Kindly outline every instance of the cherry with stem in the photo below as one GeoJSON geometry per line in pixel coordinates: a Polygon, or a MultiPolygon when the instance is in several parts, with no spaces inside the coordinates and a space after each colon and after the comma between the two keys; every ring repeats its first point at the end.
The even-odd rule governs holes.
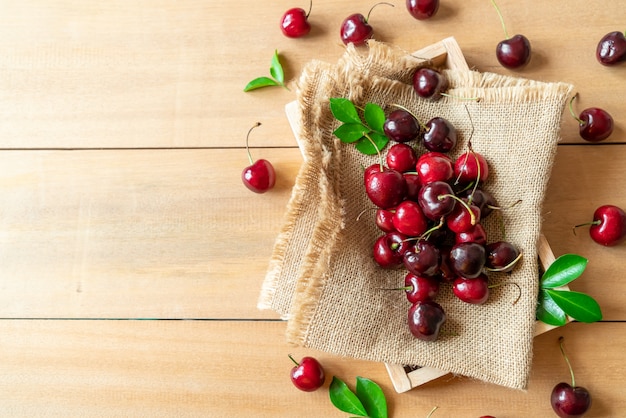
{"type": "Polygon", "coordinates": [[[254,161],[251,155],[249,147],[249,137],[252,130],[262,124],[258,122],[250,128],[246,137],[246,147],[248,158],[250,165],[243,170],[242,175],[242,181],[247,188],[256,193],[264,193],[273,188],[275,184],[276,175],[273,165],[267,160],[261,159],[254,161]]]}

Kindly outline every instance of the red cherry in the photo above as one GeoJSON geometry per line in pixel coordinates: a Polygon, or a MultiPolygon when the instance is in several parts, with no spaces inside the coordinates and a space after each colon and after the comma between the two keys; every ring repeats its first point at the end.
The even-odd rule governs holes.
{"type": "Polygon", "coordinates": [[[474,182],[483,182],[488,178],[489,170],[486,159],[480,154],[473,151],[467,151],[457,158],[454,164],[454,177],[462,184],[468,184],[474,182]]]}
{"type": "Polygon", "coordinates": [[[447,228],[456,234],[469,231],[480,221],[480,214],[481,212],[479,207],[471,203],[468,207],[459,203],[446,218],[446,224],[447,228]]]}
{"type": "Polygon", "coordinates": [[[375,7],[381,4],[386,4],[393,7],[393,4],[381,2],[374,5],[368,13],[367,18],[360,13],[356,13],[349,16],[342,23],[340,30],[340,34],[342,41],[345,45],[352,43],[357,46],[364,45],[368,39],[372,38],[374,30],[372,26],[368,23],[371,12],[375,7]]]}
{"type": "Polygon", "coordinates": [[[518,69],[526,65],[530,61],[531,53],[531,46],[529,41],[525,36],[518,34],[512,37],[508,36],[502,15],[494,0],[491,1],[496,10],[501,22],[505,35],[506,39],[498,43],[496,50],[496,56],[500,64],[506,68],[513,69],[518,69]]]}
{"type": "Polygon", "coordinates": [[[420,184],[425,185],[439,181],[446,182],[452,179],[454,172],[453,163],[451,159],[445,154],[437,152],[426,152],[417,159],[416,170],[420,179],[420,184]]]}
{"type": "Polygon", "coordinates": [[[310,31],[311,27],[308,21],[312,6],[312,0],[311,0],[308,12],[301,8],[292,8],[286,11],[281,20],[280,25],[282,31],[285,36],[292,38],[298,38],[307,35],[310,31]]]}
{"type": "Polygon", "coordinates": [[[424,215],[418,203],[410,200],[405,200],[398,205],[395,210],[395,214],[392,220],[393,221],[393,225],[397,231],[410,237],[416,237],[425,233],[428,228],[428,220],[424,215]]]}
{"type": "Polygon", "coordinates": [[[366,194],[374,204],[380,208],[387,209],[394,207],[404,200],[406,192],[406,182],[402,174],[395,170],[385,168],[381,171],[370,173],[366,173],[365,184],[366,194]]]}
{"type": "Polygon", "coordinates": [[[622,61],[626,60],[626,38],[624,33],[620,31],[613,31],[602,37],[597,46],[596,55],[597,60],[602,64],[608,66],[614,65],[622,61]]]}
{"type": "Polygon", "coordinates": [[[403,143],[399,143],[394,145],[387,151],[386,160],[387,166],[390,168],[403,173],[414,170],[418,159],[417,154],[413,147],[403,143]]]}
{"type": "Polygon", "coordinates": [[[438,337],[441,326],[446,322],[446,315],[441,305],[434,301],[429,300],[415,302],[408,311],[408,324],[410,332],[418,339],[426,341],[435,341],[438,337]]]}
{"type": "Polygon", "coordinates": [[[434,16],[437,12],[439,8],[439,0],[406,0],[406,5],[407,9],[412,16],[418,20],[425,20],[430,18],[434,16]]]}
{"type": "Polygon", "coordinates": [[[323,368],[319,362],[313,357],[303,357],[299,363],[289,354],[289,358],[296,364],[291,370],[290,376],[292,383],[299,389],[303,391],[310,392],[317,390],[324,384],[325,378],[325,373],[323,368]]]}
{"type": "Polygon", "coordinates": [[[264,193],[271,189],[275,184],[275,171],[272,164],[268,161],[264,159],[260,159],[254,162],[250,153],[248,142],[249,135],[252,129],[261,125],[259,122],[249,129],[246,139],[246,147],[250,164],[250,165],[243,170],[242,175],[242,181],[247,188],[256,193],[264,193]]]}
{"type": "Polygon", "coordinates": [[[477,243],[483,245],[485,245],[487,241],[487,234],[482,224],[478,223],[468,230],[460,232],[455,235],[455,244],[466,243],[477,243]]]}
{"type": "Polygon", "coordinates": [[[594,213],[592,222],[578,225],[573,228],[590,225],[589,232],[592,239],[597,243],[606,246],[614,246],[623,242],[626,238],[626,214],[623,209],[613,205],[604,205],[597,208],[594,213]]]}
{"type": "Polygon", "coordinates": [[[393,225],[393,219],[395,214],[394,211],[385,209],[377,209],[375,218],[375,222],[379,229],[380,229],[384,232],[394,232],[395,228],[393,225]]]}
{"type": "Polygon", "coordinates": [[[375,262],[381,267],[387,269],[391,269],[399,267],[403,264],[403,259],[404,255],[408,250],[410,246],[406,236],[398,232],[390,232],[376,239],[373,249],[373,257],[375,262]]]}
{"type": "Polygon", "coordinates": [[[585,388],[580,386],[576,386],[574,373],[569,360],[564,350],[563,343],[564,337],[559,338],[560,349],[569,369],[572,385],[564,382],[559,383],[553,388],[550,399],[552,408],[557,415],[562,418],[578,418],[583,417],[585,413],[590,409],[592,399],[589,391],[585,388]]]}
{"type": "Polygon", "coordinates": [[[578,97],[578,93],[572,97],[569,103],[569,111],[579,124],[579,133],[582,138],[590,142],[599,142],[609,137],[613,133],[614,122],[612,116],[603,109],[595,107],[588,108],[582,111],[579,116],[576,116],[573,109],[573,101],[578,97]]]}
{"type": "Polygon", "coordinates": [[[419,301],[432,300],[437,296],[440,286],[439,282],[436,278],[423,276],[419,276],[409,272],[405,277],[405,288],[407,300],[411,303],[415,303],[419,301]]]}
{"type": "Polygon", "coordinates": [[[488,300],[489,294],[489,289],[487,277],[483,272],[478,277],[470,279],[459,277],[453,283],[453,293],[461,300],[467,303],[474,304],[483,304],[488,300]]]}

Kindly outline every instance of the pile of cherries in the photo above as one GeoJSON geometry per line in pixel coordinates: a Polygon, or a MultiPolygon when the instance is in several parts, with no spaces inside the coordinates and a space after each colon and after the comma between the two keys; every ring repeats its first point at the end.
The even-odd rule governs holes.
{"type": "MultiPolygon", "coordinates": [[[[471,145],[454,161],[449,154],[457,144],[457,131],[449,121],[442,117],[435,117],[423,124],[406,108],[396,105],[397,109],[389,113],[384,124],[385,134],[394,142],[385,155],[380,154],[380,162],[367,167],[364,172],[364,183],[367,196],[376,207],[375,223],[382,232],[373,245],[373,258],[380,267],[387,269],[405,268],[407,272],[403,289],[411,306],[408,313],[408,325],[411,332],[418,339],[432,341],[437,339],[441,326],[446,320],[444,309],[435,300],[441,285],[447,282],[459,299],[470,304],[484,304],[490,295],[487,271],[510,272],[521,258],[521,253],[512,243],[505,241],[490,242],[481,221],[499,208],[494,197],[482,187],[489,177],[489,166],[484,156],[472,150],[471,145]],[[426,151],[418,155],[417,147],[409,145],[411,141],[422,144],[426,151]]],[[[420,97],[435,101],[446,85],[443,74],[433,69],[421,68],[415,72],[414,89],[420,97]]]]}

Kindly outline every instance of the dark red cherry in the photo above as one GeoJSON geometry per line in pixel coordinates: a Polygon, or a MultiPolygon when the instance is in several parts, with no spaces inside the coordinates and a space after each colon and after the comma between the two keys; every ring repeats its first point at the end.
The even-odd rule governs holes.
{"type": "Polygon", "coordinates": [[[457,143],[457,135],[455,127],[447,120],[441,117],[434,117],[425,124],[425,129],[426,131],[423,138],[423,143],[426,149],[433,151],[444,153],[451,151],[457,143]]]}
{"type": "Polygon", "coordinates": [[[608,33],[602,37],[597,46],[596,55],[597,60],[602,64],[608,66],[614,65],[625,60],[626,60],[626,38],[624,32],[616,31],[608,33]]]}
{"type": "Polygon", "coordinates": [[[569,370],[571,378],[571,385],[564,382],[558,383],[552,390],[550,399],[552,408],[557,415],[562,418],[579,418],[584,416],[590,408],[592,401],[591,395],[587,389],[581,386],[576,386],[575,376],[569,360],[565,352],[563,344],[564,337],[560,337],[559,342],[561,353],[564,358],[569,370]]]}
{"type": "Polygon", "coordinates": [[[453,246],[450,252],[450,258],[451,266],[457,274],[463,277],[471,279],[478,277],[482,273],[486,260],[486,253],[485,248],[483,245],[473,242],[461,243],[453,246]]]}
{"type": "Polygon", "coordinates": [[[280,26],[284,35],[291,38],[298,38],[307,35],[310,31],[311,27],[308,20],[312,6],[312,0],[311,0],[308,12],[301,8],[292,8],[286,11],[281,19],[280,26]]]}
{"type": "Polygon", "coordinates": [[[582,111],[579,116],[576,116],[573,107],[573,102],[579,96],[576,93],[571,99],[569,103],[569,109],[572,116],[579,124],[579,133],[582,138],[590,142],[599,142],[607,138],[612,134],[614,125],[613,119],[611,115],[603,109],[595,107],[588,108],[582,111]]]}
{"type": "Polygon", "coordinates": [[[481,219],[485,219],[498,205],[495,199],[492,194],[481,188],[477,188],[476,190],[472,189],[467,190],[465,195],[469,200],[471,196],[471,203],[479,207],[480,209],[480,215],[481,219]]]}
{"type": "Polygon", "coordinates": [[[439,8],[439,0],[406,0],[406,7],[409,12],[415,19],[420,20],[424,20],[429,19],[434,16],[437,12],[439,8]]]}
{"type": "Polygon", "coordinates": [[[440,250],[432,243],[423,239],[417,242],[413,248],[409,248],[405,253],[403,258],[403,262],[408,271],[419,276],[424,276],[433,277],[439,272],[440,256],[440,250]]]}
{"type": "Polygon", "coordinates": [[[442,93],[448,88],[448,81],[445,75],[434,69],[426,67],[419,67],[414,73],[412,83],[414,90],[419,97],[431,100],[436,100],[440,98],[442,93]]]}
{"type": "Polygon", "coordinates": [[[455,235],[455,242],[456,244],[473,242],[483,245],[487,244],[487,234],[482,224],[478,223],[468,230],[460,232],[455,235]]]}
{"type": "Polygon", "coordinates": [[[424,341],[435,341],[438,337],[441,327],[446,322],[446,315],[441,305],[434,301],[429,300],[415,302],[410,308],[408,312],[408,323],[409,329],[413,336],[424,341]]]}
{"type": "Polygon", "coordinates": [[[524,35],[517,34],[517,35],[499,42],[496,48],[496,56],[500,64],[505,67],[511,69],[518,69],[526,65],[530,61],[531,51],[531,46],[529,41],[524,35]]]}
{"type": "Polygon", "coordinates": [[[248,140],[251,130],[261,125],[260,123],[256,123],[248,132],[246,139],[246,148],[250,165],[243,170],[241,175],[243,184],[250,190],[256,193],[264,193],[273,188],[275,184],[276,177],[273,165],[268,161],[264,159],[253,161],[248,144],[248,140]]]}
{"type": "Polygon", "coordinates": [[[383,125],[384,133],[393,141],[402,143],[416,139],[421,133],[420,125],[414,116],[408,111],[404,109],[398,109],[391,112],[387,117],[383,125]]]}
{"type": "Polygon", "coordinates": [[[497,241],[486,245],[486,267],[492,270],[503,272],[511,272],[519,260],[520,252],[518,248],[508,241],[497,241]]]}
{"type": "Polygon", "coordinates": [[[381,4],[389,5],[393,7],[393,4],[384,2],[375,3],[369,11],[367,17],[364,16],[360,13],[356,13],[349,16],[342,23],[340,30],[340,34],[342,41],[345,45],[352,43],[357,46],[365,44],[368,39],[372,38],[374,32],[373,28],[369,23],[370,14],[375,7],[381,4]]]}
{"type": "Polygon", "coordinates": [[[439,221],[442,217],[447,215],[452,212],[456,203],[451,186],[447,183],[442,181],[436,181],[425,185],[421,189],[419,195],[418,202],[425,216],[429,219],[435,221],[439,221]]]}
{"type": "Polygon", "coordinates": [[[402,173],[405,180],[407,187],[406,195],[406,199],[415,201],[416,203],[418,200],[419,192],[421,188],[421,183],[418,174],[408,172],[410,173],[402,173]]]}

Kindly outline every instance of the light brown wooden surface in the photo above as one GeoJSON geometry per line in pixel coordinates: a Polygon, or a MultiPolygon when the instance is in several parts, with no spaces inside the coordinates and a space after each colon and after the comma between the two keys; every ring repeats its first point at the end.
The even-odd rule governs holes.
{"type": "Polygon", "coordinates": [[[283,110],[295,97],[293,82],[310,59],[336,61],[343,52],[337,29],[344,17],[357,11],[366,14],[374,2],[313,1],[312,32],[306,39],[285,39],[277,25],[282,13],[290,7],[308,7],[308,1],[232,2],[181,0],[85,2],[64,0],[26,0],[19,2],[0,1],[0,311],[0,417],[130,417],[347,416],[331,407],[326,387],[315,393],[298,392],[289,381],[289,354],[318,356],[329,373],[353,382],[356,375],[368,376],[383,385],[393,417],[424,417],[437,405],[436,417],[550,417],[550,388],[569,376],[555,341],[564,334],[579,384],[589,387],[595,399],[589,417],[620,417],[626,408],[623,392],[626,307],[624,273],[626,247],[604,248],[592,242],[584,229],[573,235],[571,226],[590,220],[595,207],[608,202],[626,208],[626,131],[626,65],[606,69],[594,60],[595,43],[608,31],[623,30],[623,2],[606,2],[590,13],[587,1],[498,1],[510,33],[524,33],[534,46],[533,62],[517,74],[497,66],[494,47],[504,34],[490,1],[443,2],[436,19],[424,23],[412,19],[398,0],[393,8],[379,5],[370,17],[378,38],[410,52],[454,35],[471,67],[481,70],[575,84],[580,96],[576,109],[599,105],[616,117],[615,134],[603,144],[587,144],[578,137],[576,122],[564,112],[562,135],[544,209],[544,232],[555,254],[578,253],[590,259],[586,273],[569,287],[594,295],[603,308],[605,320],[597,324],[574,323],[535,338],[533,371],[527,392],[518,392],[461,378],[437,380],[405,394],[395,394],[383,365],[290,347],[284,341],[285,324],[273,314],[255,309],[266,266],[302,159],[283,110]],[[246,132],[257,120],[264,124],[251,135],[253,157],[272,160],[279,174],[276,189],[264,195],[251,194],[240,182],[241,170],[248,164],[244,146],[246,132]],[[242,93],[249,79],[267,74],[274,49],[281,53],[291,90],[276,88],[242,93]]]}

